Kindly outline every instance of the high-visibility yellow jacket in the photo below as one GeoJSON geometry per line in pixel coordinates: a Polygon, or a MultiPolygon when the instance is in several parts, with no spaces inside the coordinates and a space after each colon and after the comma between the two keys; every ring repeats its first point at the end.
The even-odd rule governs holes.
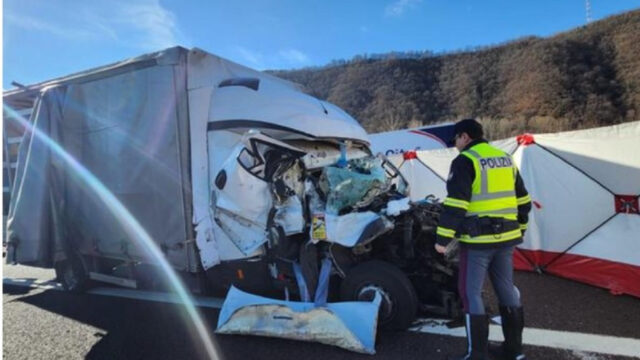
{"type": "Polygon", "coordinates": [[[485,140],[476,140],[468,145],[452,163],[447,184],[448,196],[443,202],[444,207],[437,230],[437,243],[445,245],[455,238],[468,245],[476,247],[497,247],[514,245],[522,241],[522,231],[526,229],[531,203],[530,198],[511,156],[503,151],[490,145],[485,140]]]}

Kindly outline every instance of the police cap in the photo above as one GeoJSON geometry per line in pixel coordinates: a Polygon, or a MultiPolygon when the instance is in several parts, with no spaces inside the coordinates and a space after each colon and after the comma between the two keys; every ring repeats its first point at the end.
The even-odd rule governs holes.
{"type": "Polygon", "coordinates": [[[455,135],[460,135],[458,134],[466,133],[473,139],[479,139],[483,138],[483,130],[482,126],[479,122],[474,119],[468,118],[470,119],[464,119],[457,122],[454,126],[454,131],[455,135]]]}

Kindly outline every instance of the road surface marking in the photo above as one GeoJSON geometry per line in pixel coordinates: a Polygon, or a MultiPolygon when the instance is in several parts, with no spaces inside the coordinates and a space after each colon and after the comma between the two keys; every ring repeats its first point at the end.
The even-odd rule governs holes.
{"type": "MultiPolygon", "coordinates": [[[[563,331],[534,328],[525,328],[523,332],[523,343],[529,345],[539,346],[584,352],[599,353],[613,355],[636,357],[640,352],[640,339],[628,338],[563,331]]],[[[458,337],[465,337],[466,335],[464,327],[450,328],[446,326],[447,320],[435,319],[418,319],[415,326],[410,327],[410,331],[458,337]]],[[[503,338],[501,325],[490,325],[489,338],[491,341],[502,342],[503,338]]]]}

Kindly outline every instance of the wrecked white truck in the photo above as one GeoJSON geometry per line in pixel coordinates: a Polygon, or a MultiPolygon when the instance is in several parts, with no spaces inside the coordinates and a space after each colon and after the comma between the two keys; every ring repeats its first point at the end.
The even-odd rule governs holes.
{"type": "Polygon", "coordinates": [[[456,286],[457,266],[432,250],[440,205],[431,199],[409,203],[406,183],[398,171],[383,157],[370,154],[366,132],[354,119],[332,104],[307,96],[292,83],[239,65],[197,49],[174,48],[4,93],[5,121],[18,122],[27,129],[21,144],[8,218],[7,262],[54,268],[65,289],[77,291],[98,280],[132,288],[164,289],[157,260],[134,239],[138,223],[193,293],[224,295],[231,285],[251,293],[307,301],[314,299],[323,263],[330,264],[329,301],[381,299],[378,324],[384,328],[399,329],[408,327],[420,310],[455,317],[460,308],[456,286]],[[31,109],[30,119],[20,119],[25,109],[31,109]]]}

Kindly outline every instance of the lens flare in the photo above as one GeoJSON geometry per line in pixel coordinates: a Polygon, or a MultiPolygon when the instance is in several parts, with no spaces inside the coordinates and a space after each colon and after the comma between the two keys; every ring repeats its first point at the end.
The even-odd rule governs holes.
{"type": "Polygon", "coordinates": [[[10,107],[3,105],[4,110],[9,114],[7,118],[16,121],[36,138],[51,149],[52,154],[68,165],[71,170],[71,174],[96,195],[123,227],[129,237],[145,250],[161,269],[166,278],[167,282],[180,299],[210,359],[219,359],[218,352],[211,335],[206,326],[199,311],[195,306],[190,295],[160,249],[150,236],[128,210],[102,182],[51,138],[46,134],[33,126],[21,115],[10,107]]]}

